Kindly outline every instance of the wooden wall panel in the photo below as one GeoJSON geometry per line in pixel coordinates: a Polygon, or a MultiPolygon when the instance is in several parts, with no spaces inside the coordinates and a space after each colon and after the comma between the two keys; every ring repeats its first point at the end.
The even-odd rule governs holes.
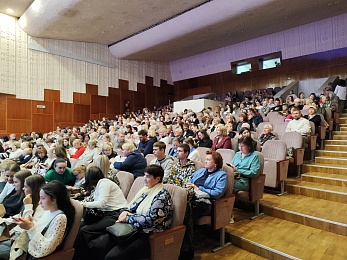
{"type": "Polygon", "coordinates": [[[31,104],[31,100],[18,99],[14,98],[8,98],[7,101],[7,119],[27,119],[31,120],[31,108],[32,110],[31,104]]]}
{"type": "Polygon", "coordinates": [[[17,135],[22,133],[26,133],[29,132],[28,129],[32,129],[32,122],[30,118],[30,120],[16,119],[8,119],[7,122],[7,132],[10,133],[16,133],[17,135]]]}
{"type": "MultiPolygon", "coordinates": [[[[5,132],[7,128],[6,119],[6,110],[5,108],[1,108],[0,111],[0,130],[5,130],[5,132]]],[[[6,102],[5,103],[6,105],[6,102]]]]}
{"type": "MultiPolygon", "coordinates": [[[[35,114],[33,114],[32,117],[32,129],[30,130],[37,132],[46,133],[51,131],[56,128],[56,124],[55,126],[53,120],[53,115],[35,114]]],[[[25,132],[29,132],[27,128],[25,132]]]]}
{"type": "Polygon", "coordinates": [[[60,102],[60,92],[61,91],[57,90],[44,89],[44,100],[47,101],[53,101],[60,102]]]}
{"type": "Polygon", "coordinates": [[[54,104],[54,114],[55,116],[54,121],[57,122],[73,122],[74,114],[73,112],[74,106],[73,104],[56,102],[54,104]]]}
{"type": "Polygon", "coordinates": [[[80,123],[84,123],[84,124],[88,122],[90,118],[90,111],[91,109],[89,105],[84,105],[74,104],[73,111],[74,111],[74,115],[73,122],[80,123]]]}
{"type": "Polygon", "coordinates": [[[31,102],[32,106],[32,114],[49,114],[49,115],[53,114],[53,102],[51,101],[36,101],[34,100],[31,102]],[[38,105],[43,105],[46,107],[44,108],[37,108],[38,105]]]}
{"type": "Polygon", "coordinates": [[[112,95],[108,97],[107,96],[106,103],[106,112],[109,114],[119,114],[121,110],[120,107],[120,95],[112,95]]]}
{"type": "Polygon", "coordinates": [[[102,96],[95,95],[91,95],[91,105],[92,103],[91,109],[91,113],[93,114],[106,113],[106,97],[102,96]]]}
{"type": "Polygon", "coordinates": [[[98,87],[97,85],[87,84],[86,85],[86,93],[89,94],[94,95],[98,95],[98,87]]]}

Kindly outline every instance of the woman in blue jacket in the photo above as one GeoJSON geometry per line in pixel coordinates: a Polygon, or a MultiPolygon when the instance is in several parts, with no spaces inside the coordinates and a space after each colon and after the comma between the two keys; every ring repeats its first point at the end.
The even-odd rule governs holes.
{"type": "Polygon", "coordinates": [[[128,158],[126,158],[123,162],[115,162],[114,164],[114,168],[123,171],[131,172],[134,176],[134,178],[136,178],[144,175],[144,171],[147,165],[147,162],[143,155],[137,150],[134,144],[129,142],[130,143],[125,143],[122,145],[123,155],[128,158]]]}
{"type": "Polygon", "coordinates": [[[224,194],[226,190],[227,186],[227,174],[221,169],[223,165],[223,159],[221,155],[217,152],[213,151],[207,151],[205,161],[205,167],[198,170],[194,173],[192,178],[186,186],[188,188],[193,188],[195,192],[195,201],[193,204],[193,215],[195,219],[207,215],[211,215],[211,204],[210,199],[216,199],[221,198],[224,194]]]}

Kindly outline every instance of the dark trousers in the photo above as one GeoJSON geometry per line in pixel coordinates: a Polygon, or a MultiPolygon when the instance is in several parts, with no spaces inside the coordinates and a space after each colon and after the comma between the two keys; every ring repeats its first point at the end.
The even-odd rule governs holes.
{"type": "Polygon", "coordinates": [[[83,259],[92,259],[93,252],[92,248],[94,248],[96,243],[97,243],[100,236],[107,234],[106,227],[113,225],[117,220],[119,216],[119,212],[110,212],[104,217],[99,221],[93,224],[87,225],[82,221],[81,226],[74,245],[75,250],[74,259],[78,260],[83,259]]]}
{"type": "MultiPolygon", "coordinates": [[[[115,260],[115,259],[119,260],[148,259],[150,256],[150,251],[149,234],[145,233],[138,232],[132,237],[128,240],[124,242],[117,244],[110,249],[106,255],[104,259],[107,260],[115,260]]],[[[104,235],[102,243],[104,245],[109,245],[113,243],[112,240],[111,235],[104,235]]]]}

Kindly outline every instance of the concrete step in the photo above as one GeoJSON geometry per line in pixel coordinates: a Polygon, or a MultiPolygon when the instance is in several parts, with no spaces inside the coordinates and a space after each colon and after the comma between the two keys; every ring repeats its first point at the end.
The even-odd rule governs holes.
{"type": "Polygon", "coordinates": [[[347,252],[344,248],[347,243],[347,236],[336,234],[286,220],[265,215],[252,221],[248,218],[247,214],[240,214],[235,211],[235,222],[225,227],[229,237],[234,245],[268,259],[347,259],[347,252]]]}
{"type": "Polygon", "coordinates": [[[331,185],[311,182],[303,181],[296,179],[286,179],[285,184],[286,189],[289,193],[311,197],[331,201],[343,203],[347,203],[347,187],[342,187],[331,185]]]}
{"type": "Polygon", "coordinates": [[[343,131],[342,130],[338,131],[333,131],[333,135],[347,135],[347,131],[343,131]]]}
{"type": "Polygon", "coordinates": [[[267,215],[283,219],[323,230],[342,235],[347,235],[347,220],[344,213],[347,209],[347,204],[336,202],[293,194],[289,194],[282,196],[278,196],[270,194],[264,194],[263,198],[261,201],[261,211],[267,215]]]}

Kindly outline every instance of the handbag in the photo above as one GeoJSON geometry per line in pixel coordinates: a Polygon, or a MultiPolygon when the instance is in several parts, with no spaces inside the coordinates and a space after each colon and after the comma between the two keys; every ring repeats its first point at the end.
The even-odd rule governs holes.
{"type": "Polygon", "coordinates": [[[119,240],[123,241],[128,239],[138,232],[138,228],[130,224],[126,223],[117,222],[111,226],[107,227],[106,230],[111,234],[118,238],[119,240]]]}
{"type": "Polygon", "coordinates": [[[86,208],[85,217],[84,215],[84,220],[85,224],[89,225],[92,224],[96,223],[101,220],[101,219],[105,217],[105,213],[101,210],[96,208],[86,208]]]}

